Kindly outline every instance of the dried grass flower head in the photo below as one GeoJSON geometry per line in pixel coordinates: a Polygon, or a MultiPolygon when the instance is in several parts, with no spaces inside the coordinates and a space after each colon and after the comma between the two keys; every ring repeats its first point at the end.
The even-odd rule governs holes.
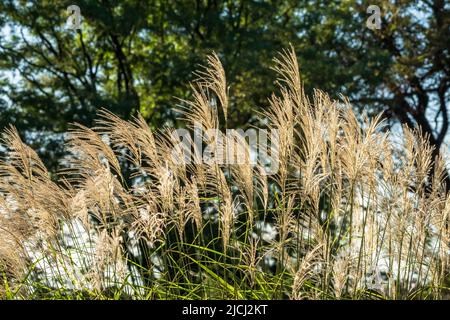
{"type": "Polygon", "coordinates": [[[190,163],[179,162],[185,150],[176,148],[182,142],[171,127],[152,131],[142,115],[126,121],[102,109],[93,129],[75,123],[69,135],[66,168],[52,179],[37,153],[22,141],[17,130],[12,127],[5,129],[1,142],[6,154],[0,163],[0,280],[0,296],[13,286],[21,286],[20,297],[36,297],[64,293],[79,298],[80,291],[96,298],[131,296],[135,298],[249,298],[253,299],[358,298],[444,298],[449,275],[449,228],[450,196],[443,185],[449,160],[443,152],[437,157],[421,131],[402,128],[399,138],[387,129],[381,115],[370,118],[356,115],[348,99],[333,100],[324,92],[316,89],[310,98],[305,95],[295,51],[292,47],[276,56],[274,69],[278,74],[279,92],[270,95],[267,108],[259,113],[265,128],[278,132],[272,156],[279,162],[278,171],[268,176],[266,168],[273,158],[254,158],[248,141],[238,134],[223,132],[233,107],[224,69],[217,54],[211,54],[191,85],[193,98],[182,102],[179,111],[189,133],[199,126],[206,133],[201,136],[200,146],[212,144],[211,155],[224,154],[226,163],[206,161],[192,137],[187,138],[194,158],[190,163]],[[239,149],[238,161],[229,161],[228,148],[239,149]],[[44,294],[36,288],[42,283],[49,289],[44,294]]]}

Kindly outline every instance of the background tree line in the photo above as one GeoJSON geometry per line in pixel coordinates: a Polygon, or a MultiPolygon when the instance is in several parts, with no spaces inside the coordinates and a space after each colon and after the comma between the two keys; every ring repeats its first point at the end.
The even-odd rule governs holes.
{"type": "Polygon", "coordinates": [[[267,95],[275,88],[274,73],[270,68],[275,53],[291,43],[297,52],[307,93],[316,88],[326,91],[337,99],[342,92],[359,109],[370,114],[382,111],[391,124],[400,123],[414,128],[420,126],[437,153],[444,143],[448,130],[448,111],[450,96],[450,3],[443,0],[351,1],[328,0],[242,1],[235,0],[221,1],[208,0],[172,1],[107,0],[45,1],[3,0],[0,5],[0,127],[15,124],[28,143],[33,145],[51,168],[55,169],[62,154],[61,140],[71,121],[91,125],[99,108],[107,108],[127,120],[140,111],[153,127],[160,127],[166,123],[176,125],[177,116],[173,110],[177,101],[174,97],[187,98],[190,93],[188,82],[193,79],[192,73],[212,50],[218,53],[224,65],[230,85],[229,127],[246,126],[258,121],[250,107],[264,108],[267,103],[267,95]],[[382,29],[372,31],[366,27],[367,7],[372,3],[381,6],[382,29]],[[65,25],[68,16],[66,9],[71,3],[79,6],[83,17],[81,30],[68,30],[65,25]]]}

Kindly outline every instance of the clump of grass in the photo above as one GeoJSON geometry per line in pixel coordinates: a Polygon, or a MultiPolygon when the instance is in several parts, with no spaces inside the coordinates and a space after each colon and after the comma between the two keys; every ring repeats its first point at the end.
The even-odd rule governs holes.
{"type": "MultiPolygon", "coordinates": [[[[141,116],[127,122],[103,110],[95,127],[74,126],[67,144],[70,154],[57,182],[53,181],[36,152],[24,144],[13,126],[4,132],[2,142],[8,153],[0,164],[0,298],[105,299],[355,299],[441,299],[448,293],[449,261],[449,221],[450,199],[444,184],[446,165],[443,155],[433,159],[433,151],[421,134],[404,127],[400,140],[384,128],[381,117],[357,119],[348,100],[334,101],[318,89],[310,99],[304,93],[295,53],[292,48],[282,52],[276,60],[274,69],[279,75],[279,93],[269,98],[269,106],[261,115],[269,130],[277,130],[279,139],[275,155],[279,160],[279,169],[275,175],[264,175],[264,158],[254,166],[246,153],[238,164],[203,163],[199,160],[186,164],[175,161],[173,155],[180,141],[169,127],[153,133],[141,116]]],[[[214,152],[220,152],[233,140],[246,151],[249,142],[237,136],[228,136],[219,130],[220,118],[226,121],[229,99],[225,73],[217,55],[211,55],[192,86],[194,99],[182,103],[180,109],[189,129],[199,122],[204,130],[214,130],[218,135],[204,137],[203,143],[215,145],[214,152]]]]}

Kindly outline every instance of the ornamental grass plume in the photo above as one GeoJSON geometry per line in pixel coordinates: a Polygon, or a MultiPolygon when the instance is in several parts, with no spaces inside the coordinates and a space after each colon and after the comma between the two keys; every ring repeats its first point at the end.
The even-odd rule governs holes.
{"type": "Polygon", "coordinates": [[[444,183],[448,164],[446,153],[434,158],[432,148],[420,131],[403,127],[400,132],[389,132],[380,115],[372,118],[355,114],[348,99],[334,100],[318,89],[309,97],[305,95],[295,52],[292,47],[281,52],[274,61],[279,88],[268,100],[267,107],[260,113],[262,128],[277,133],[267,141],[258,141],[257,148],[270,144],[274,146],[270,159],[256,155],[245,137],[223,131],[232,106],[225,74],[218,55],[212,54],[191,85],[192,100],[181,100],[178,109],[190,135],[200,127],[204,133],[195,144],[195,136],[178,136],[173,127],[152,131],[141,115],[126,121],[103,109],[92,129],[74,123],[66,144],[68,153],[62,162],[64,169],[53,179],[36,153],[22,141],[16,129],[9,127],[4,131],[1,143],[7,154],[0,162],[0,297],[11,299],[68,298],[198,299],[442,299],[449,296],[449,225],[450,197],[444,183]],[[271,174],[265,169],[276,161],[279,169],[271,174]],[[238,151],[236,161],[231,161],[230,150],[238,151]],[[181,161],[188,150],[193,161],[181,161]],[[201,150],[205,145],[210,146],[207,158],[201,150]],[[214,162],[219,154],[224,161],[214,162]]]}

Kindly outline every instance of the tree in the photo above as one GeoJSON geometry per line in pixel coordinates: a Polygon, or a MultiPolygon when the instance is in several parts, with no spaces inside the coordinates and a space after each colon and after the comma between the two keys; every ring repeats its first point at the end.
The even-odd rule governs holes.
{"type": "MultiPolygon", "coordinates": [[[[442,0],[426,1],[383,1],[378,3],[381,10],[381,29],[370,30],[364,27],[367,18],[366,7],[358,1],[326,7],[324,16],[330,17],[327,23],[322,24],[319,34],[330,35],[325,42],[332,46],[324,49],[330,55],[340,57],[343,65],[348,71],[343,73],[353,77],[353,81],[343,81],[343,93],[349,96],[357,107],[374,112],[384,111],[384,116],[392,122],[397,121],[411,128],[419,128],[434,149],[433,156],[437,157],[447,136],[449,123],[448,112],[450,97],[450,4],[442,0]]],[[[450,188],[450,180],[447,174],[446,180],[447,188],[450,188]]]]}
{"type": "Polygon", "coordinates": [[[0,126],[11,122],[25,134],[28,141],[37,145],[49,165],[54,168],[63,151],[58,148],[61,135],[53,136],[45,133],[61,133],[66,131],[70,122],[76,121],[87,125],[91,124],[98,108],[106,107],[123,117],[128,118],[139,109],[139,97],[135,89],[133,72],[128,56],[128,44],[133,41],[137,29],[145,20],[147,9],[136,1],[131,1],[121,4],[117,1],[108,5],[97,2],[85,1],[83,15],[88,20],[95,16],[92,22],[83,24],[83,30],[76,32],[65,28],[67,2],[39,1],[17,1],[11,0],[0,3],[0,23],[3,28],[4,36],[0,42],[0,70],[6,71],[0,81],[8,102],[3,104],[0,126]],[[12,75],[17,80],[11,81],[12,75]],[[36,136],[37,132],[45,135],[36,136]],[[123,12],[118,11],[122,6],[123,12]]]}
{"type": "MultiPolygon", "coordinates": [[[[7,0],[0,4],[0,25],[7,35],[0,40],[0,69],[3,100],[1,125],[12,122],[24,132],[65,132],[69,123],[75,121],[90,126],[99,108],[106,107],[127,120],[139,110],[154,127],[168,122],[176,125],[177,114],[173,112],[177,97],[186,98],[190,93],[187,82],[195,77],[192,73],[212,50],[218,53],[226,69],[231,98],[228,127],[256,124],[257,116],[250,110],[256,106],[262,108],[267,105],[267,94],[274,89],[274,74],[269,67],[276,52],[292,43],[298,54],[307,94],[316,88],[329,92],[335,99],[342,93],[348,96],[355,106],[372,114],[382,111],[392,124],[399,122],[414,128],[420,126],[438,154],[448,131],[448,108],[450,79],[449,54],[450,33],[449,4],[442,0],[410,1],[405,0],[374,2],[380,6],[382,24],[380,30],[370,30],[366,26],[368,4],[361,1],[290,0],[282,1],[205,0],[187,1],[149,1],[145,4],[138,0],[114,1],[77,1],[83,18],[81,31],[66,30],[65,25],[69,2],[7,0]],[[17,72],[18,81],[9,81],[10,72],[17,72]]],[[[55,159],[52,154],[45,159],[55,159]]],[[[50,146],[41,152],[49,152],[50,146]]]]}
{"type": "MultiPolygon", "coordinates": [[[[140,110],[155,127],[168,120],[175,121],[176,116],[171,110],[176,100],[174,96],[185,98],[189,92],[188,82],[192,77],[192,73],[203,60],[206,54],[214,50],[224,57],[231,57],[224,60],[230,80],[233,84],[232,118],[237,124],[255,121],[256,117],[249,111],[251,106],[265,102],[266,89],[273,87],[273,81],[268,80],[269,69],[264,67],[269,64],[274,51],[284,45],[282,30],[288,22],[294,1],[280,5],[270,2],[227,1],[222,3],[215,1],[197,1],[193,2],[151,1],[144,5],[139,1],[78,1],[83,18],[81,31],[66,30],[65,23],[68,15],[65,11],[70,4],[67,0],[57,4],[49,1],[19,1],[11,0],[0,3],[0,24],[5,35],[0,42],[0,68],[3,72],[1,81],[5,98],[0,125],[12,123],[23,132],[65,132],[70,122],[79,122],[85,125],[91,125],[98,108],[106,107],[126,119],[140,110]],[[11,73],[15,73],[17,81],[10,81],[11,73]]],[[[53,155],[42,155],[48,162],[54,159],[53,155]]],[[[49,139],[48,133],[38,144],[49,139]]],[[[41,148],[41,153],[49,152],[48,148],[41,148]]],[[[290,36],[296,32],[291,28],[290,36]]]]}

